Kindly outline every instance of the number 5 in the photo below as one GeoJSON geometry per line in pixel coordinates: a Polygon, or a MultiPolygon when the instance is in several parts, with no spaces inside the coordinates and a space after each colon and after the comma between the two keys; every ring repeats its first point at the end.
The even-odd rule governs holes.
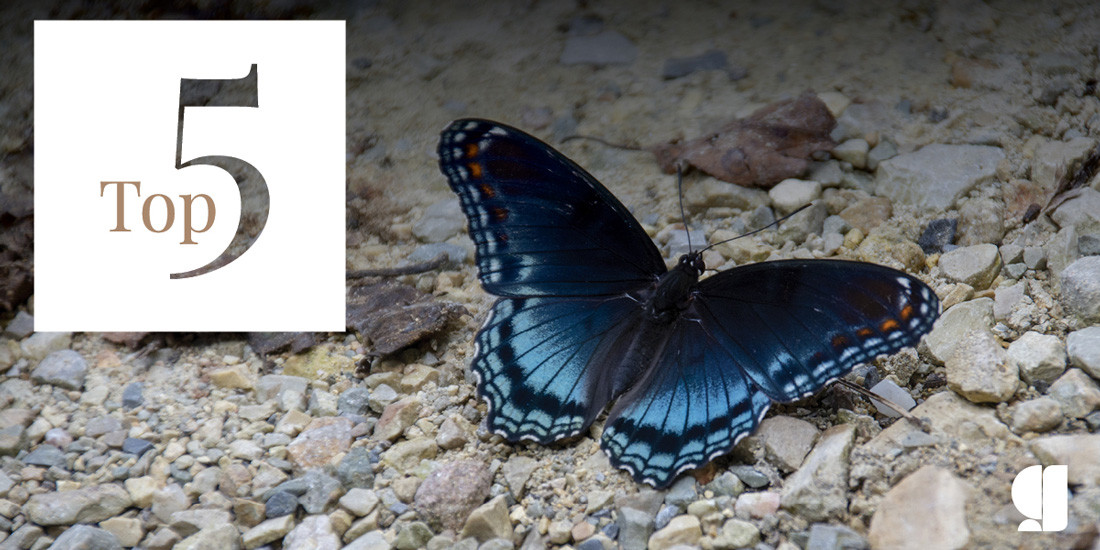
{"type": "Polygon", "coordinates": [[[179,170],[195,165],[211,165],[223,169],[235,179],[241,199],[241,209],[236,231],[232,240],[217,258],[203,266],[187,272],[170,274],[170,279],[179,279],[197,276],[213,271],[234,261],[250,248],[265,227],[269,212],[270,198],[266,182],[259,170],[246,161],[235,157],[218,155],[202,156],[181,163],[185,107],[204,107],[227,106],[258,108],[258,90],[257,65],[253,63],[247,76],[236,79],[191,79],[181,78],[180,87],[175,166],[179,170]],[[219,102],[215,96],[222,85],[232,83],[247,86],[247,96],[245,100],[219,102]],[[253,235],[249,235],[245,230],[243,221],[246,213],[246,205],[254,205],[258,201],[261,207],[252,212],[256,221],[253,235]],[[246,195],[250,197],[250,201],[245,200],[246,195]]]}

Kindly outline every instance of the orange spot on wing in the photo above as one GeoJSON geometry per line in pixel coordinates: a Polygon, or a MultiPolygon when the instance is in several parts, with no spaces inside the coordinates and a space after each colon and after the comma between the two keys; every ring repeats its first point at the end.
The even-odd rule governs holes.
{"type": "Polygon", "coordinates": [[[472,177],[479,180],[482,176],[483,171],[481,165],[475,162],[468,163],[468,167],[472,177]]]}
{"type": "Polygon", "coordinates": [[[832,338],[831,344],[836,348],[840,348],[844,347],[848,345],[849,341],[847,337],[843,335],[837,335],[832,338]]]}
{"type": "Polygon", "coordinates": [[[883,322],[880,326],[880,330],[883,332],[888,332],[899,328],[899,324],[896,320],[891,318],[883,322]]]}
{"type": "Polygon", "coordinates": [[[477,144],[473,143],[466,144],[466,157],[475,157],[479,152],[479,148],[477,144]]]}
{"type": "Polygon", "coordinates": [[[496,196],[496,192],[488,183],[484,183],[479,186],[480,190],[484,196],[484,198],[492,198],[496,196]]]}
{"type": "Polygon", "coordinates": [[[856,333],[859,337],[864,338],[870,337],[873,333],[872,329],[868,327],[864,327],[856,331],[856,333]]]}
{"type": "Polygon", "coordinates": [[[912,315],[914,310],[912,305],[906,304],[908,305],[904,306],[900,313],[901,320],[909,320],[912,315]]]}
{"type": "Polygon", "coordinates": [[[509,213],[507,209],[502,207],[493,207],[491,211],[493,218],[499,221],[503,221],[507,220],[509,213]]]}

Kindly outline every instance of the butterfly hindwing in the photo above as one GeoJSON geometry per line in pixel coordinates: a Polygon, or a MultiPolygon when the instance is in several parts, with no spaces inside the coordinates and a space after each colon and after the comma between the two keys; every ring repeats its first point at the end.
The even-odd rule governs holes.
{"type": "Polygon", "coordinates": [[[503,298],[498,300],[476,339],[478,351],[471,366],[479,381],[478,391],[489,403],[488,427],[511,441],[524,439],[547,443],[581,433],[605,407],[610,399],[608,394],[598,395],[591,377],[603,375],[601,361],[621,336],[621,325],[639,313],[637,303],[626,297],[608,298],[503,298]]]}
{"type": "Polygon", "coordinates": [[[744,372],[731,363],[729,357],[700,323],[682,318],[677,324],[663,354],[654,367],[634,388],[619,398],[608,417],[601,442],[614,466],[628,469],[636,480],[660,487],[668,485],[680,472],[697,467],[730,450],[741,438],[754,430],[771,403],[770,399],[755,388],[744,372]]]}
{"type": "Polygon", "coordinates": [[[691,309],[728,356],[771,399],[784,403],[811,395],[861,362],[917,344],[922,335],[930,330],[940,308],[936,294],[920,280],[891,268],[868,263],[836,260],[785,260],[752,264],[725,271],[701,281],[691,309]]]}
{"type": "Polygon", "coordinates": [[[460,199],[475,246],[480,280],[488,293],[511,297],[544,296],[586,296],[619,294],[649,284],[666,269],[660,253],[633,216],[609,191],[583,169],[541,141],[506,125],[478,119],[463,119],[452,122],[442,133],[439,148],[440,167],[460,199]]]}

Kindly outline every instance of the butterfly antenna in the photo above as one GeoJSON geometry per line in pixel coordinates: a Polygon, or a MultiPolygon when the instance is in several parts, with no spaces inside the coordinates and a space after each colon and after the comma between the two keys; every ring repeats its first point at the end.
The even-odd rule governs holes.
{"type": "Polygon", "coordinates": [[[809,203],[788,214],[764,226],[757,229],[732,238],[717,242],[709,245],[700,251],[704,251],[721,244],[745,237],[751,236],[778,225],[784,221],[813,205],[809,203]]]}
{"type": "Polygon", "coordinates": [[[689,253],[693,250],[691,242],[691,232],[686,220],[686,216],[684,207],[683,192],[683,179],[682,168],[680,164],[677,164],[677,182],[679,202],[679,206],[681,213],[682,224],[684,226],[687,237],[689,253]]]}

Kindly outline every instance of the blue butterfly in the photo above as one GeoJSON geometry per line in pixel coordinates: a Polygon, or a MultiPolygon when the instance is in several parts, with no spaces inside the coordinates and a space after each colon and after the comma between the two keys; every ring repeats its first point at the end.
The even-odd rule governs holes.
{"type": "Polygon", "coordinates": [[[489,403],[488,428],[511,441],[552,442],[585,432],[601,412],[611,405],[600,442],[614,466],[628,470],[635,480],[664,488],[684,471],[696,468],[727,452],[757,427],[772,402],[789,402],[809,396],[865,360],[915,344],[930,329],[939,312],[938,298],[928,286],[908,274],[874,264],[834,260],[784,260],[737,267],[700,280],[705,268],[700,250],[685,254],[668,270],[660,252],[625,206],[591,175],[548,145],[515,128],[487,120],[465,119],[452,122],[442,133],[438,151],[441,169],[461,202],[475,246],[480,280],[486,291],[499,297],[476,338],[477,349],[470,367],[478,379],[478,393],[489,403]]]}

